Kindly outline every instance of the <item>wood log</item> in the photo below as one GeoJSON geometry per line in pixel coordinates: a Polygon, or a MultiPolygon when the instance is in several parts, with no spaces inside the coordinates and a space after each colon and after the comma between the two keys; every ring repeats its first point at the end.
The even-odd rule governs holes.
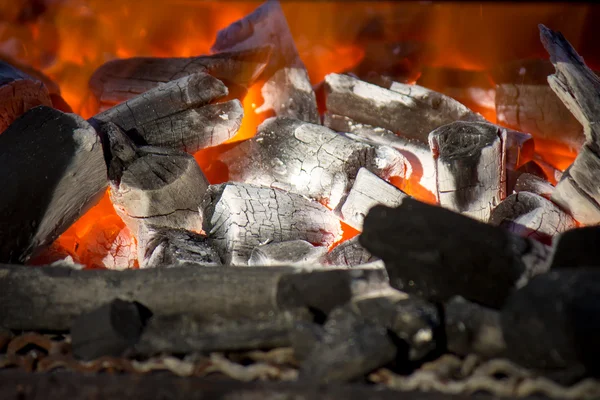
{"type": "Polygon", "coordinates": [[[90,121],[96,124],[102,122],[113,122],[135,139],[138,145],[148,145],[166,147],[193,153],[206,147],[216,146],[232,137],[239,128],[243,114],[241,103],[237,100],[216,104],[209,103],[228,94],[227,87],[219,80],[205,73],[197,73],[180,78],[149,90],[123,103],[117,105],[93,117],[90,121]]]}
{"type": "Polygon", "coordinates": [[[200,266],[218,266],[222,265],[220,257],[207,237],[191,231],[183,229],[176,229],[167,227],[148,224],[141,224],[137,234],[138,246],[138,258],[140,268],[152,268],[169,267],[193,264],[200,266]]]}
{"type": "Polygon", "coordinates": [[[252,251],[248,263],[251,266],[302,265],[318,265],[323,256],[327,253],[327,246],[315,246],[304,240],[293,240],[283,242],[273,243],[269,243],[255,247],[252,251]]]}
{"type": "Polygon", "coordinates": [[[16,120],[0,137],[0,169],[2,175],[3,193],[0,199],[0,262],[24,262],[37,251],[49,245],[63,232],[100,199],[107,187],[107,173],[100,139],[93,128],[83,119],[73,114],[66,114],[45,106],[40,106],[32,109],[16,120]]]}
{"type": "Polygon", "coordinates": [[[276,116],[293,118],[316,124],[320,122],[315,94],[311,86],[308,74],[299,56],[284,14],[278,1],[272,0],[264,3],[250,14],[218,32],[217,37],[211,49],[212,52],[243,50],[253,49],[268,44],[272,46],[273,50],[268,64],[260,77],[265,81],[261,91],[264,103],[255,110],[259,113],[270,111],[276,116]]]}
{"type": "Polygon", "coordinates": [[[339,219],[327,208],[300,195],[284,192],[277,189],[238,183],[227,183],[219,185],[211,185],[203,201],[203,229],[214,242],[225,264],[238,265],[247,265],[252,250],[257,246],[267,241],[278,242],[301,239],[316,245],[330,246],[341,237],[341,227],[339,219]]]}
{"type": "Polygon", "coordinates": [[[336,212],[345,223],[358,230],[362,230],[364,218],[368,212],[374,205],[381,204],[391,207],[399,206],[408,195],[399,189],[381,179],[365,168],[360,168],[353,184],[345,199],[336,207],[336,212]]]}
{"type": "Polygon", "coordinates": [[[440,207],[428,205],[407,197],[400,206],[394,209],[379,205],[372,208],[365,219],[363,232],[359,237],[359,242],[370,252],[384,261],[391,285],[399,290],[417,294],[428,299],[444,301],[455,295],[460,295],[469,300],[495,308],[501,307],[509,292],[526,283],[530,276],[545,272],[549,266],[549,248],[532,240],[519,237],[503,230],[440,207]]]}
{"type": "Polygon", "coordinates": [[[505,154],[504,148],[506,139],[506,134],[494,125],[486,123],[462,122],[454,122],[432,131],[429,136],[429,142],[436,164],[436,176],[437,184],[436,196],[441,206],[483,221],[488,221],[491,211],[506,197],[505,154]]]}
{"type": "Polygon", "coordinates": [[[165,83],[190,75],[198,73],[208,73],[226,83],[233,92],[233,86],[249,87],[263,71],[270,57],[271,51],[270,46],[262,46],[255,49],[220,53],[215,55],[186,58],[167,58],[139,57],[109,61],[98,68],[90,79],[89,86],[94,96],[99,102],[101,111],[128,100],[165,83]]]}
{"type": "Polygon", "coordinates": [[[296,267],[256,267],[200,268],[192,264],[173,268],[163,268],[117,271],[83,270],[46,266],[42,268],[25,267],[16,265],[0,265],[0,301],[3,306],[0,315],[0,326],[18,330],[69,330],[75,318],[83,313],[91,311],[117,298],[127,301],[136,301],[144,305],[155,315],[168,315],[185,314],[191,317],[203,318],[210,314],[230,318],[247,318],[302,307],[327,315],[335,307],[346,303],[351,297],[388,285],[385,270],[361,269],[320,268],[313,270],[300,270],[296,267]]]}
{"type": "Polygon", "coordinates": [[[374,256],[360,244],[357,237],[345,241],[334,248],[326,255],[324,260],[327,265],[338,266],[344,266],[353,267],[368,264],[376,261],[379,259],[374,256]]]}
{"type": "Polygon", "coordinates": [[[565,231],[576,227],[577,225],[574,219],[551,201],[539,195],[529,192],[521,191],[521,192],[510,195],[495,208],[491,213],[489,223],[493,225],[501,227],[517,235],[531,238],[546,244],[550,245],[554,236],[565,231]]]}
{"type": "MultiPolygon", "coordinates": [[[[376,149],[366,144],[356,142],[339,135],[325,127],[293,119],[280,117],[268,119],[259,126],[255,136],[219,156],[219,160],[227,164],[230,180],[278,188],[308,197],[327,205],[331,208],[335,208],[347,193],[355,179],[358,170],[363,166],[374,170],[383,169],[389,170],[394,168],[383,161],[383,168],[379,168],[376,149]]],[[[396,168],[401,170],[405,167],[401,159],[397,161],[396,168]]]]}
{"type": "Polygon", "coordinates": [[[600,224],[600,190],[594,175],[600,166],[600,131],[596,123],[600,117],[600,105],[597,100],[600,93],[600,80],[585,64],[583,60],[565,38],[560,33],[554,32],[540,24],[540,36],[543,44],[550,55],[550,59],[556,70],[555,74],[548,77],[548,81],[552,89],[583,127],[586,140],[574,162],[563,175],[552,196],[552,200],[568,212],[579,222],[585,224],[600,224]]]}
{"type": "Polygon", "coordinates": [[[32,108],[41,105],[52,106],[52,102],[48,90],[43,82],[17,69],[11,65],[5,62],[0,60],[0,134],[7,129],[10,124],[27,111],[32,108]]]}
{"type": "Polygon", "coordinates": [[[523,192],[527,192],[535,194],[543,197],[550,200],[555,187],[545,180],[535,175],[528,173],[522,173],[518,178],[515,185],[514,190],[518,193],[523,192]]]}
{"type": "Polygon", "coordinates": [[[432,130],[455,121],[483,121],[483,117],[475,113],[456,101],[446,96],[417,85],[407,85],[394,82],[388,90],[346,75],[330,74],[325,77],[327,97],[326,104],[328,112],[339,115],[348,117],[357,122],[383,128],[408,139],[413,139],[426,143],[429,134],[432,130]]]}

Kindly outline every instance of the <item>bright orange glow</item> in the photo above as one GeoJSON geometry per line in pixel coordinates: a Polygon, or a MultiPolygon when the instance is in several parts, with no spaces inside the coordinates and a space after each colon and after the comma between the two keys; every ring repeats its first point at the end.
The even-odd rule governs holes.
{"type": "Polygon", "coordinates": [[[357,236],[361,233],[360,231],[341,221],[340,222],[342,230],[342,234],[341,238],[340,238],[330,246],[329,250],[331,250],[338,246],[340,244],[357,236]]]}
{"type": "Polygon", "coordinates": [[[535,152],[540,155],[542,159],[555,168],[561,171],[563,171],[571,165],[577,155],[577,152],[568,146],[554,141],[544,140],[539,138],[535,140],[535,152]]]}

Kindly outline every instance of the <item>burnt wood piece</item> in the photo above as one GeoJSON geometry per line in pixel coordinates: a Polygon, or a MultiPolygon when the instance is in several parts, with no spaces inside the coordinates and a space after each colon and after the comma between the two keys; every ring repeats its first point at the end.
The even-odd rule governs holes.
{"type": "Polygon", "coordinates": [[[536,59],[520,60],[502,65],[492,71],[492,78],[496,84],[496,95],[495,99],[497,119],[498,123],[525,132],[529,132],[536,138],[554,141],[568,146],[573,150],[577,150],[583,145],[585,138],[582,127],[548,85],[547,77],[554,72],[553,66],[548,60],[536,59]]]}
{"type": "Polygon", "coordinates": [[[127,301],[137,301],[151,310],[154,315],[173,315],[186,313],[191,317],[204,317],[212,314],[230,318],[249,318],[262,314],[301,307],[306,307],[325,316],[334,308],[347,302],[353,297],[389,285],[385,269],[363,268],[346,269],[320,267],[314,270],[305,270],[294,267],[255,267],[199,268],[192,263],[175,268],[159,268],[118,271],[92,270],[74,270],[70,268],[46,266],[42,268],[26,267],[15,265],[0,265],[0,300],[3,305],[0,315],[0,326],[10,329],[25,330],[68,330],[76,318],[83,313],[91,311],[117,298],[127,301]]]}
{"type": "Polygon", "coordinates": [[[159,316],[150,319],[133,351],[136,355],[151,356],[162,353],[181,354],[187,354],[197,352],[232,351],[266,349],[290,346],[290,332],[296,321],[308,321],[312,320],[312,315],[307,309],[300,309],[242,319],[227,319],[216,317],[192,318],[187,315],[159,316]]]}
{"type": "Polygon", "coordinates": [[[330,315],[324,326],[324,332],[320,340],[313,348],[303,361],[300,368],[299,379],[311,382],[326,383],[350,381],[361,377],[375,369],[389,363],[395,359],[397,350],[385,327],[363,317],[350,306],[336,308],[330,315]]]}
{"type": "Polygon", "coordinates": [[[204,148],[218,145],[232,137],[240,127],[243,114],[243,109],[239,100],[232,100],[224,103],[212,104],[210,103],[228,94],[228,89],[221,81],[205,73],[196,73],[163,84],[113,107],[89,119],[93,124],[113,122],[132,137],[140,145],[148,145],[165,147],[193,153],[204,148]]]}
{"type": "Polygon", "coordinates": [[[600,363],[598,359],[600,352],[600,344],[597,339],[600,332],[600,306],[597,299],[600,294],[600,271],[596,268],[577,268],[552,271],[534,278],[524,287],[513,293],[507,300],[501,314],[501,322],[507,349],[506,356],[524,366],[544,370],[556,370],[575,369],[583,365],[588,374],[596,376],[600,373],[600,363]]]}
{"type": "Polygon", "coordinates": [[[592,226],[572,229],[562,233],[556,237],[553,244],[554,248],[551,269],[562,268],[585,267],[596,267],[600,266],[600,252],[598,246],[600,242],[600,228],[596,226],[592,226]]]}
{"type": "Polygon", "coordinates": [[[70,329],[73,353],[76,358],[84,360],[90,360],[104,356],[121,356],[126,350],[137,342],[142,332],[146,317],[143,305],[116,299],[90,312],[82,314],[75,319],[70,329]]]}
{"type": "Polygon", "coordinates": [[[494,125],[488,123],[459,121],[445,125],[432,131],[429,136],[429,142],[436,164],[436,197],[442,206],[482,221],[488,221],[491,211],[506,197],[505,154],[504,148],[507,134],[494,125]]]}
{"type": "Polygon", "coordinates": [[[420,86],[402,84],[395,82],[387,89],[368,83],[346,75],[330,74],[325,77],[327,98],[326,103],[327,110],[334,114],[348,117],[357,122],[383,128],[408,139],[415,139],[426,144],[429,133],[439,127],[458,120],[467,121],[484,121],[482,117],[451,98],[420,86]]]}
{"type": "Polygon", "coordinates": [[[455,295],[460,295],[468,299],[493,308],[499,308],[510,292],[526,283],[529,277],[546,271],[549,266],[549,250],[543,245],[532,240],[522,238],[505,231],[443,208],[426,204],[407,197],[396,209],[378,205],[372,208],[365,220],[363,233],[359,237],[359,242],[370,252],[384,261],[392,286],[402,291],[416,294],[435,301],[444,301],[455,295]]]}
{"type": "Polygon", "coordinates": [[[271,51],[270,46],[263,46],[255,49],[239,51],[226,52],[214,55],[185,58],[171,58],[139,57],[115,60],[105,63],[96,70],[90,79],[89,86],[93,94],[99,103],[101,111],[128,100],[165,83],[190,75],[198,73],[207,73],[226,83],[232,92],[236,90],[232,85],[248,88],[261,74],[268,62],[271,51]]]}
{"type": "Polygon", "coordinates": [[[307,358],[316,346],[322,339],[325,332],[323,325],[317,323],[305,321],[296,321],[290,330],[289,335],[289,340],[294,352],[294,358],[301,363],[307,358]]]}
{"type": "Polygon", "coordinates": [[[327,246],[315,246],[304,240],[294,240],[275,243],[270,243],[258,246],[253,249],[247,265],[254,266],[291,265],[318,265],[321,259],[327,252],[327,246]]]}
{"type": "Polygon", "coordinates": [[[362,230],[364,218],[370,209],[377,204],[382,204],[390,207],[399,206],[408,195],[399,189],[383,180],[365,168],[360,168],[357,174],[353,184],[345,199],[338,205],[336,212],[345,223],[358,230],[362,230]]]}
{"type": "Polygon", "coordinates": [[[597,99],[600,95],[600,79],[585,64],[583,60],[562,34],[553,31],[540,24],[540,36],[543,44],[550,55],[550,59],[556,70],[555,74],[548,77],[550,86],[583,127],[586,140],[574,162],[562,176],[552,196],[552,200],[568,212],[579,222],[585,224],[600,224],[600,187],[597,183],[596,174],[600,167],[600,128],[598,122],[600,118],[600,103],[597,99]]]}
{"type": "Polygon", "coordinates": [[[12,122],[31,108],[42,105],[48,106],[52,106],[52,102],[48,90],[43,82],[21,71],[9,64],[0,60],[0,134],[7,129],[12,122]]]}
{"type": "Polygon", "coordinates": [[[262,73],[261,78],[264,82],[261,91],[264,103],[254,111],[259,113],[271,111],[277,116],[294,118],[312,123],[320,123],[315,96],[305,66],[300,58],[279,1],[271,0],[264,3],[250,14],[218,32],[216,40],[211,48],[211,52],[218,52],[253,49],[268,44],[272,46],[273,50],[268,64],[262,73]]]}
{"type": "Polygon", "coordinates": [[[44,105],[31,109],[15,121],[0,137],[0,169],[2,177],[2,195],[0,199],[0,262],[23,263],[37,251],[49,245],[100,199],[107,187],[107,172],[101,142],[96,132],[85,120],[73,114],[65,114],[44,105]]]}
{"type": "Polygon", "coordinates": [[[200,266],[218,266],[222,265],[220,257],[207,237],[191,231],[183,229],[176,229],[167,227],[148,224],[142,224],[137,234],[138,246],[138,258],[140,268],[152,268],[169,267],[187,264],[194,264],[200,266]]]}
{"type": "Polygon", "coordinates": [[[505,132],[506,139],[505,140],[505,150],[506,154],[505,161],[507,169],[515,171],[525,164],[533,159],[535,150],[534,141],[531,134],[504,128],[502,127],[498,127],[505,132]]]}
{"type": "Polygon", "coordinates": [[[324,260],[325,264],[336,266],[344,266],[353,267],[374,262],[378,260],[378,258],[374,256],[359,243],[357,236],[341,243],[338,245],[325,255],[324,260]]]}
{"type": "Polygon", "coordinates": [[[500,320],[500,312],[469,301],[459,296],[454,296],[444,304],[444,313],[447,347],[449,351],[460,356],[466,356],[470,354],[475,354],[484,358],[502,357],[505,347],[500,320]]]}
{"type": "Polygon", "coordinates": [[[300,195],[266,187],[231,182],[210,187],[203,201],[203,229],[215,244],[224,263],[228,265],[247,265],[252,251],[255,247],[267,241],[278,242],[293,240],[305,240],[313,244],[329,246],[342,236],[340,220],[327,208],[300,195]]]}
{"type": "Polygon", "coordinates": [[[522,173],[517,179],[514,189],[516,193],[523,192],[529,192],[543,197],[550,200],[552,194],[554,190],[554,186],[550,184],[547,180],[540,178],[540,177],[530,173],[522,173]]]}
{"type": "Polygon", "coordinates": [[[517,235],[534,239],[547,244],[551,244],[554,236],[569,229],[575,228],[577,225],[574,219],[551,201],[539,195],[528,192],[519,192],[509,196],[496,207],[492,212],[489,221],[490,224],[501,227],[517,235]]]}
{"type": "MultiPolygon", "coordinates": [[[[295,119],[278,117],[268,119],[258,127],[256,136],[241,143],[232,149],[220,155],[219,159],[227,165],[230,180],[277,188],[309,197],[329,206],[334,209],[347,193],[353,182],[359,169],[364,166],[373,169],[377,168],[377,156],[375,148],[363,143],[358,143],[342,136],[323,126],[309,123],[295,119]]],[[[404,168],[402,163],[399,168],[404,168]]]]}

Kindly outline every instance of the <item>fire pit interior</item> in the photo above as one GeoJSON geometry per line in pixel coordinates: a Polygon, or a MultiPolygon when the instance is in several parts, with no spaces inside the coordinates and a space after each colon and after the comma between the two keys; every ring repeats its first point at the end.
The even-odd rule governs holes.
{"type": "MultiPolygon", "coordinates": [[[[318,384],[329,384],[331,399],[349,395],[341,385],[352,381],[363,396],[434,391],[440,396],[482,394],[505,397],[599,398],[600,394],[600,252],[600,127],[600,51],[598,44],[600,8],[592,3],[318,2],[207,2],[183,0],[156,2],[81,0],[22,0],[0,2],[0,373],[0,392],[33,399],[36,387],[67,387],[60,397],[152,397],[135,379],[148,379],[149,389],[176,376],[215,383],[204,387],[206,393],[276,397],[284,393],[311,396],[318,384]],[[223,388],[216,377],[238,381],[296,381],[273,390],[249,386],[223,388]]],[[[176,386],[183,397],[192,386],[176,386]]]]}

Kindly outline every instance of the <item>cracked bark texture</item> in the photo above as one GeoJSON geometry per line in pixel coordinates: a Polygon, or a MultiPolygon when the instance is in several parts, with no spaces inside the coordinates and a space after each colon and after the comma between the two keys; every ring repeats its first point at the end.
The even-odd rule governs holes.
{"type": "Polygon", "coordinates": [[[0,135],[0,169],[2,177],[2,193],[0,203],[0,262],[24,263],[37,251],[49,245],[100,199],[106,189],[108,181],[101,140],[92,126],[76,114],[69,114],[44,106],[39,106],[31,109],[12,123],[6,131],[0,135]]]}
{"type": "Polygon", "coordinates": [[[416,85],[408,85],[395,82],[387,89],[368,83],[346,75],[330,74],[325,77],[326,99],[327,110],[334,114],[348,117],[357,122],[386,129],[397,135],[427,143],[429,133],[436,128],[458,120],[467,121],[484,121],[482,116],[473,112],[455,100],[447,96],[416,85]]]}
{"type": "Polygon", "coordinates": [[[433,130],[429,136],[429,142],[436,164],[436,177],[437,183],[436,197],[442,206],[482,221],[488,221],[491,212],[504,198],[506,194],[505,157],[504,147],[506,136],[505,131],[492,124],[475,122],[455,122],[433,130]]]}
{"type": "Polygon", "coordinates": [[[101,111],[128,100],[165,83],[190,75],[198,73],[208,73],[231,86],[235,84],[243,87],[249,87],[263,71],[268,62],[271,50],[267,45],[250,50],[226,52],[209,56],[202,56],[186,58],[167,58],[139,57],[115,60],[105,63],[96,70],[90,79],[89,86],[93,94],[99,103],[101,111]]]}
{"type": "Polygon", "coordinates": [[[277,188],[293,193],[303,195],[335,208],[347,193],[361,167],[377,168],[377,158],[376,149],[369,145],[356,142],[337,134],[326,127],[294,119],[280,118],[269,118],[259,126],[256,136],[238,145],[234,148],[220,155],[219,159],[227,165],[231,180],[277,188]]]}
{"type": "Polygon", "coordinates": [[[225,265],[247,265],[252,251],[255,247],[268,242],[282,242],[292,240],[305,240],[312,244],[329,246],[341,237],[341,225],[339,219],[329,210],[322,205],[297,194],[289,193],[276,189],[248,184],[230,182],[218,185],[211,185],[203,201],[203,229],[214,242],[225,265]]]}
{"type": "Polygon", "coordinates": [[[325,264],[335,266],[341,266],[354,267],[363,265],[378,261],[379,259],[374,256],[359,243],[358,236],[341,243],[331,250],[324,258],[325,264]]]}
{"type": "Polygon", "coordinates": [[[21,71],[9,64],[0,60],[0,135],[14,121],[20,116],[30,109],[39,105],[52,106],[52,102],[48,90],[43,82],[21,71]]]}
{"type": "Polygon", "coordinates": [[[271,111],[277,116],[294,118],[313,123],[320,123],[316,102],[316,97],[311,85],[306,69],[298,54],[295,44],[279,1],[275,0],[269,0],[260,6],[250,14],[218,32],[217,37],[211,49],[212,52],[232,51],[253,49],[268,44],[274,48],[268,63],[260,77],[264,82],[261,91],[264,103],[254,111],[259,112],[271,111]]]}
{"type": "Polygon", "coordinates": [[[517,235],[534,239],[547,244],[551,244],[554,236],[565,231],[577,227],[576,221],[551,201],[539,195],[523,191],[509,196],[503,201],[492,211],[489,222],[490,224],[501,227],[517,235]]]}
{"type": "Polygon", "coordinates": [[[254,266],[299,265],[318,265],[323,256],[327,253],[327,246],[315,246],[304,240],[293,240],[283,242],[269,243],[255,247],[252,252],[247,265],[254,266]]]}
{"type": "Polygon", "coordinates": [[[336,212],[345,223],[358,230],[362,230],[364,218],[368,212],[374,205],[381,204],[391,207],[399,206],[408,195],[399,189],[376,176],[376,175],[364,168],[361,168],[356,176],[354,183],[346,198],[339,205],[336,209],[336,212]]]}
{"type": "Polygon", "coordinates": [[[237,100],[214,104],[210,104],[228,94],[228,89],[221,81],[205,73],[197,73],[163,84],[94,116],[90,121],[94,123],[103,122],[113,122],[126,132],[140,145],[148,145],[166,147],[193,153],[204,148],[218,145],[232,137],[240,127],[243,114],[242,104],[237,100]]]}

